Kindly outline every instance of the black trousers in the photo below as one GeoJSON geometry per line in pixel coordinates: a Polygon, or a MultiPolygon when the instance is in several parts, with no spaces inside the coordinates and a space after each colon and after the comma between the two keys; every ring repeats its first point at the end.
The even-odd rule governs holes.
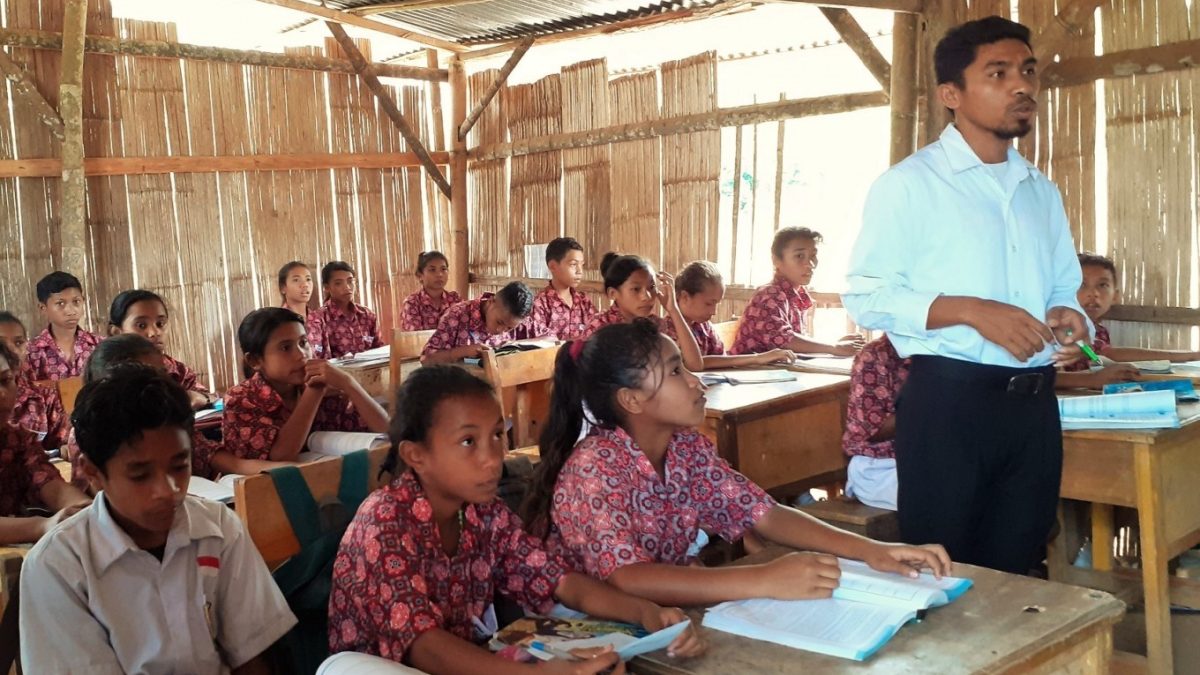
{"type": "Polygon", "coordinates": [[[1026,574],[1039,561],[1056,516],[1062,466],[1062,433],[1053,384],[1054,372],[1051,367],[1028,369],[983,365],[941,357],[914,356],[910,373],[897,401],[895,446],[899,484],[898,513],[903,541],[913,544],[942,543],[953,560],[1020,574],[1026,574]]]}

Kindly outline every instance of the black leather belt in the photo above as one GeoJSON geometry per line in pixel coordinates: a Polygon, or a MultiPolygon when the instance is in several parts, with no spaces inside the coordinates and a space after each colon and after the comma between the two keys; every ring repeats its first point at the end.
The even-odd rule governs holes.
{"type": "Polygon", "coordinates": [[[912,357],[911,372],[922,372],[949,379],[977,383],[988,388],[1001,389],[1013,396],[1024,397],[1036,396],[1053,387],[1054,366],[1046,366],[1034,368],[1015,368],[969,362],[938,356],[917,355],[912,357]]]}

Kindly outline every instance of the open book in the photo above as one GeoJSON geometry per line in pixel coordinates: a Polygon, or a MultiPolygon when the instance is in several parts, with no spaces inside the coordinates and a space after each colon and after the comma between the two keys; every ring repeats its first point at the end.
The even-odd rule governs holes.
{"type": "Polygon", "coordinates": [[[747,384],[758,384],[793,381],[797,379],[796,374],[788,370],[776,369],[748,369],[744,370],[732,370],[716,372],[712,371],[700,372],[696,374],[706,386],[722,383],[727,383],[732,385],[747,384]]]}
{"type": "Polygon", "coordinates": [[[1063,397],[1058,399],[1062,428],[1066,430],[1087,429],[1140,429],[1179,428],[1180,422],[1176,406],[1176,396],[1173,390],[1063,397]]]}
{"type": "Polygon", "coordinates": [[[390,359],[390,346],[386,345],[375,348],[354,354],[349,354],[339,358],[330,360],[330,363],[343,368],[361,368],[388,363],[390,359]]]}
{"type": "Polygon", "coordinates": [[[587,618],[575,619],[531,616],[519,619],[495,634],[489,644],[496,651],[517,647],[537,659],[570,658],[570,650],[611,646],[618,654],[623,662],[636,656],[668,647],[675,638],[687,628],[690,622],[685,621],[650,634],[643,628],[631,624],[587,618]]]}
{"type": "Polygon", "coordinates": [[[350,432],[323,431],[310,433],[306,443],[308,452],[320,455],[331,456],[342,456],[363,449],[368,449],[378,442],[387,439],[386,434],[378,434],[371,432],[350,432]]]}
{"type": "Polygon", "coordinates": [[[231,503],[234,498],[234,492],[232,484],[214,481],[198,476],[191,476],[188,485],[188,494],[194,496],[227,504],[231,503]]]}
{"type": "Polygon", "coordinates": [[[822,654],[861,661],[878,651],[905,623],[916,618],[922,610],[951,603],[972,586],[970,579],[950,577],[936,578],[923,572],[917,580],[873,570],[861,562],[838,559],[843,573],[838,588],[830,599],[791,601],[756,599],[722,603],[708,610],[702,624],[708,628],[822,654]]]}
{"type": "Polygon", "coordinates": [[[854,358],[824,357],[814,357],[798,356],[793,365],[798,370],[821,373],[849,375],[854,362],[854,358]]]}
{"type": "Polygon", "coordinates": [[[1152,391],[1173,391],[1178,402],[1191,402],[1200,401],[1200,397],[1195,390],[1192,380],[1187,378],[1124,382],[1105,384],[1102,390],[1104,394],[1113,394],[1152,391]]]}

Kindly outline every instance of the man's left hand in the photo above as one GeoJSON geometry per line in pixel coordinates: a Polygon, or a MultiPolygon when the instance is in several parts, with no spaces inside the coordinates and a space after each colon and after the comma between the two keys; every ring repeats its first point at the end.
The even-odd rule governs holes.
{"type": "Polygon", "coordinates": [[[1067,307],[1058,306],[1050,309],[1046,316],[1046,324],[1050,328],[1059,344],[1066,346],[1079,341],[1090,341],[1090,335],[1085,317],[1079,312],[1067,307]]]}

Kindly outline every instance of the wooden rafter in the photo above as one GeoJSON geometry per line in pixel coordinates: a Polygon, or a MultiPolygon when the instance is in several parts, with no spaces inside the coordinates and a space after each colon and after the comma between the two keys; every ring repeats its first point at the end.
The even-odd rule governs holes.
{"type": "Polygon", "coordinates": [[[924,0],[789,0],[766,0],[770,2],[818,5],[827,7],[877,9],[916,14],[924,11],[924,0]]]}
{"type": "Polygon", "coordinates": [[[350,25],[390,35],[431,47],[453,52],[465,51],[465,47],[456,43],[397,26],[379,22],[349,13],[328,8],[300,0],[255,0],[263,3],[282,7],[325,19],[328,22],[350,25]]]}
{"type": "Polygon", "coordinates": [[[1069,0],[1052,20],[1045,25],[1033,38],[1033,48],[1043,62],[1048,62],[1072,40],[1080,37],[1099,6],[1104,4],[1105,0],[1069,0]]]}
{"type": "Polygon", "coordinates": [[[363,15],[385,13],[447,8],[482,3],[490,0],[399,0],[396,1],[354,8],[346,11],[356,14],[363,15]]]}
{"type": "MultiPolygon", "coordinates": [[[[274,155],[129,157],[85,157],[83,163],[84,175],[89,176],[113,176],[158,174],[310,170],[355,168],[374,169],[421,166],[420,161],[413,152],[400,153],[357,153],[335,154],[321,153],[274,155]]],[[[21,177],[48,177],[61,176],[63,160],[55,158],[0,160],[0,178],[21,177]]],[[[447,165],[450,159],[447,152],[433,152],[430,157],[439,165],[447,165]]]]}
{"type": "Polygon", "coordinates": [[[1093,82],[1097,80],[1174,71],[1200,67],[1200,40],[1190,40],[1151,47],[1114,52],[1097,56],[1069,58],[1049,64],[1042,73],[1041,80],[1044,88],[1063,87],[1093,82]]]}
{"type": "MultiPolygon", "coordinates": [[[[248,50],[231,49],[162,41],[127,40],[101,36],[87,36],[84,47],[88,53],[183,59],[330,72],[356,73],[353,66],[349,61],[318,56],[285,54],[248,50]]],[[[63,38],[60,33],[29,30],[0,28],[0,45],[38,49],[57,50],[62,49],[63,38]]],[[[376,63],[371,65],[379,76],[442,82],[447,80],[446,70],[376,63]]]]}
{"type": "Polygon", "coordinates": [[[382,110],[397,128],[411,150],[418,158],[430,177],[447,197],[451,197],[451,187],[420,139],[406,121],[392,98],[391,93],[379,80],[361,52],[340,24],[332,21],[327,21],[326,25],[355,68],[363,82],[376,97],[382,110]]]}
{"type": "Polygon", "coordinates": [[[819,9],[848,46],[860,59],[864,65],[880,84],[883,91],[891,93],[891,66],[853,16],[846,9],[823,6],[819,9]]]}
{"type": "Polygon", "coordinates": [[[12,60],[4,51],[0,50],[0,73],[12,84],[15,100],[22,102],[32,110],[41,124],[45,125],[54,136],[61,142],[64,138],[64,129],[63,122],[57,111],[47,101],[38,89],[26,70],[12,60]]]}
{"type": "Polygon", "coordinates": [[[487,106],[499,91],[522,58],[534,44],[534,37],[529,37],[521,42],[498,72],[496,78],[490,85],[474,108],[469,114],[457,131],[459,139],[465,139],[471,129],[485,110],[487,106]]]}

